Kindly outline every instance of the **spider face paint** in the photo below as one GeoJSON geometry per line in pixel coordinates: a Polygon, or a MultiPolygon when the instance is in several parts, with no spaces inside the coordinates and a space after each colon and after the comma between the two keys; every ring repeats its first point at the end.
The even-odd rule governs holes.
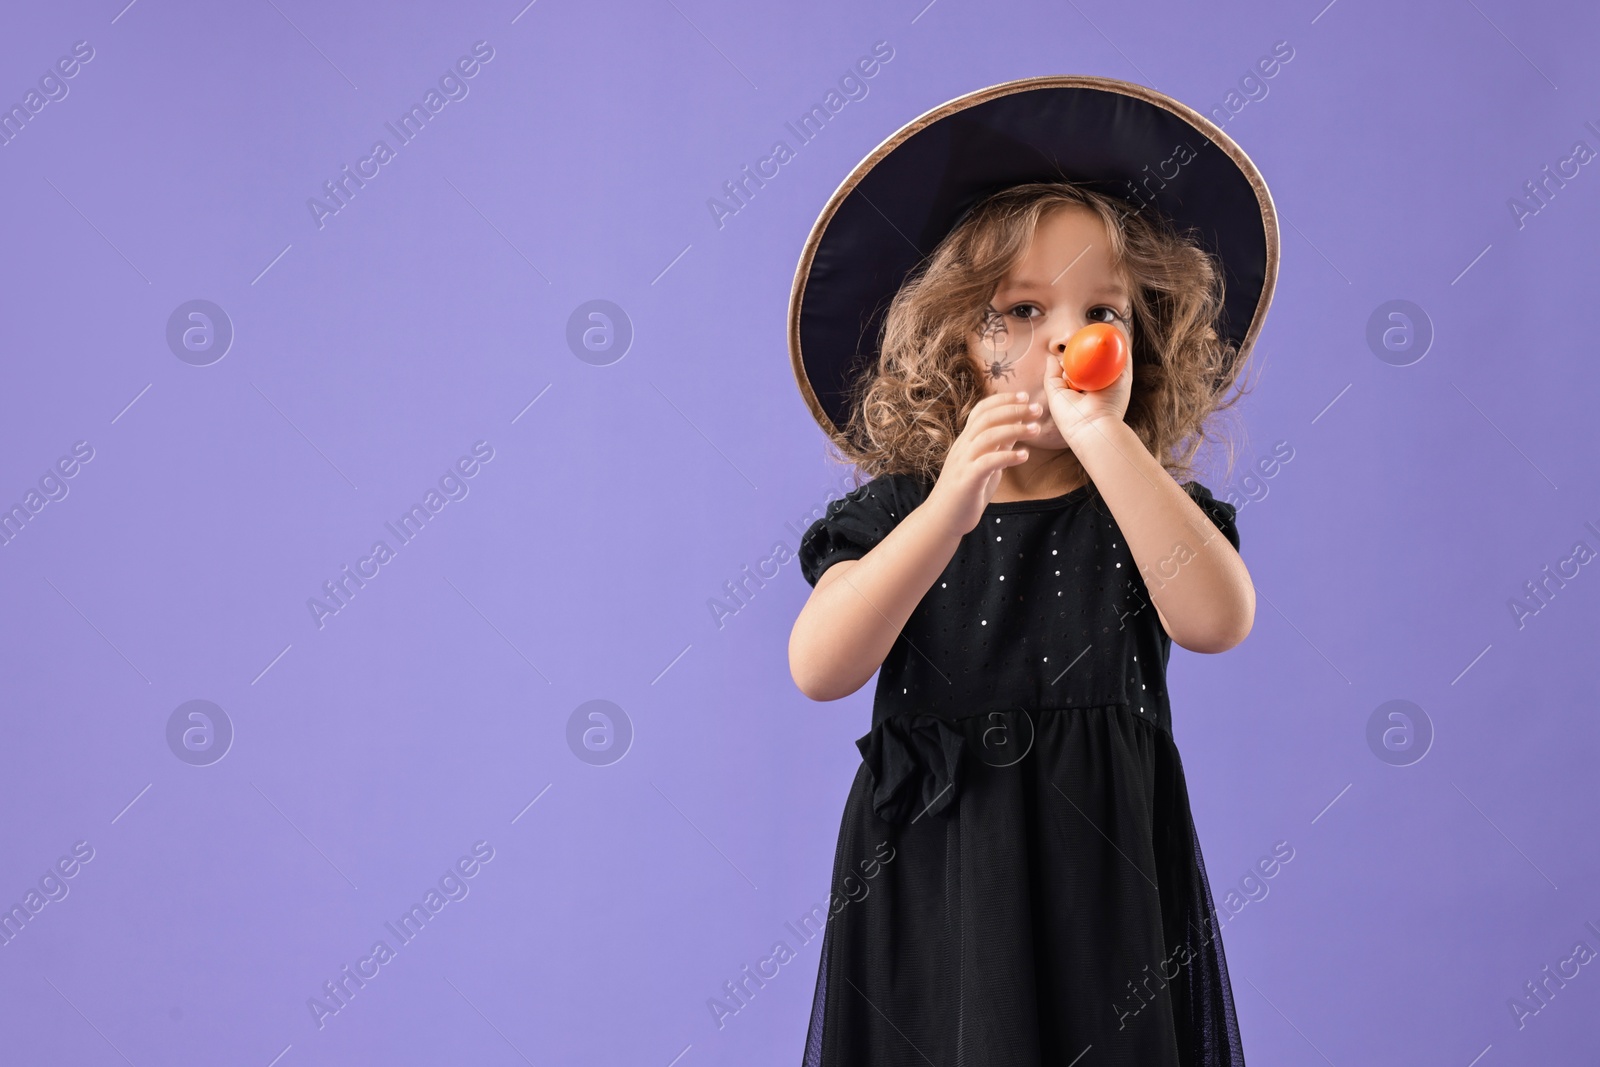
{"type": "Polygon", "coordinates": [[[1012,379],[1015,373],[1014,365],[1027,354],[1032,343],[1034,328],[1032,318],[1015,319],[1004,315],[991,303],[984,310],[979,328],[979,339],[985,372],[989,381],[995,382],[1012,379]]]}

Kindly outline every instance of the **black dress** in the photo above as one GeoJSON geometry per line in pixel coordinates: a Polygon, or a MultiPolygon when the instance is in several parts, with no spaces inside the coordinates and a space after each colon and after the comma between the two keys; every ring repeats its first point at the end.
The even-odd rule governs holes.
{"type": "MultiPolygon", "coordinates": [[[[914,611],[880,667],[870,733],[855,742],[864,758],[846,797],[803,1067],[1238,1067],[1244,1063],[1223,949],[1170,720],[1165,671],[1171,646],[1128,547],[1104,502],[1089,485],[1056,498],[991,503],[914,611]]],[[[812,586],[831,563],[862,557],[925,498],[932,483],[897,473],[876,478],[831,505],[805,533],[798,553],[803,575],[812,586]]],[[[1238,548],[1235,509],[1193,481],[1184,486],[1216,527],[1193,531],[1200,538],[1223,535],[1238,548]]],[[[1164,568],[1169,578],[1184,558],[1180,550],[1164,568]]]]}

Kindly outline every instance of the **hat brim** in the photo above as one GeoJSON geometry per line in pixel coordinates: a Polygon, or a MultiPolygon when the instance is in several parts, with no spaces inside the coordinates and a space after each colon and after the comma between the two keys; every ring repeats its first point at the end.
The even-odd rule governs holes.
{"type": "Polygon", "coordinates": [[[790,297],[787,331],[791,364],[804,399],[822,429],[837,440],[846,422],[851,380],[875,364],[879,331],[890,302],[906,278],[973,205],[1001,189],[1032,181],[1068,181],[1089,186],[1165,216],[1180,228],[1194,227],[1203,246],[1219,258],[1225,274],[1225,303],[1220,332],[1238,345],[1238,358],[1247,356],[1263,324],[1279,270],[1279,227],[1270,192],[1253,162],[1218,126],[1186,105],[1143,85],[1103,77],[1068,75],[1020,79],[967,94],[924,113],[884,141],[854,169],[825,204],[802,250],[790,297]]]}

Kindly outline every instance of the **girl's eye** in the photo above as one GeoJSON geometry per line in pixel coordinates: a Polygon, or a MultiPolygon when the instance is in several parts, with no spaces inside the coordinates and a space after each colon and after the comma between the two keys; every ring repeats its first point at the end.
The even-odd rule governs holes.
{"type": "Polygon", "coordinates": [[[1090,321],[1111,321],[1115,319],[1123,319],[1124,317],[1120,312],[1115,309],[1108,306],[1101,305],[1090,310],[1090,321]],[[1105,311],[1109,313],[1112,318],[1103,320],[1093,318],[1094,314],[1099,311],[1105,311]]]}
{"type": "Polygon", "coordinates": [[[1035,305],[1025,303],[1017,305],[1011,309],[1010,313],[1024,319],[1030,319],[1036,317],[1025,313],[1018,314],[1028,308],[1036,312],[1042,311],[1035,305]]]}

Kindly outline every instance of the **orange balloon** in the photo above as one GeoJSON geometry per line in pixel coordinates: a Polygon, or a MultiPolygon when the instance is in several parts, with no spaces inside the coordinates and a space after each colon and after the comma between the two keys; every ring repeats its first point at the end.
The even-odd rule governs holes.
{"type": "Polygon", "coordinates": [[[1123,334],[1112,324],[1096,322],[1087,325],[1072,335],[1061,358],[1067,386],[1079,391],[1098,391],[1111,385],[1119,379],[1127,363],[1127,346],[1123,334]]]}

